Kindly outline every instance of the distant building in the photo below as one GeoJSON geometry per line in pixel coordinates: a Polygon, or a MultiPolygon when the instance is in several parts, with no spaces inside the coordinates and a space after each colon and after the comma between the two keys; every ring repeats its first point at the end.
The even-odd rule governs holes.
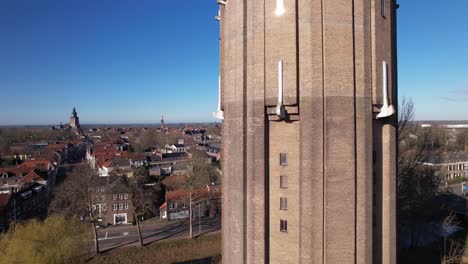
{"type": "Polygon", "coordinates": [[[174,144],[170,146],[170,148],[174,153],[181,152],[186,152],[186,148],[184,144],[174,144]]]}
{"type": "Polygon", "coordinates": [[[423,164],[430,166],[435,167],[442,179],[449,181],[457,177],[461,177],[468,178],[468,154],[464,153],[444,153],[441,155],[433,156],[427,161],[423,164]]]}
{"type": "Polygon", "coordinates": [[[79,118],[76,111],[76,108],[74,107],[70,118],[70,122],[69,124],[71,129],[74,130],[79,130],[80,128],[79,118]]]}

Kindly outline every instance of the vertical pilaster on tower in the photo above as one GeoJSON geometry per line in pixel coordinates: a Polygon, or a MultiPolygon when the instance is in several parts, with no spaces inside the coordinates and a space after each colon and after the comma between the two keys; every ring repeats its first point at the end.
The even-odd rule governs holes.
{"type": "Polygon", "coordinates": [[[396,232],[395,213],[396,148],[396,114],[392,109],[396,104],[396,89],[395,0],[356,0],[352,1],[332,0],[283,0],[267,1],[229,0],[220,5],[219,17],[221,46],[219,110],[224,110],[223,139],[223,263],[395,263],[396,232]]]}

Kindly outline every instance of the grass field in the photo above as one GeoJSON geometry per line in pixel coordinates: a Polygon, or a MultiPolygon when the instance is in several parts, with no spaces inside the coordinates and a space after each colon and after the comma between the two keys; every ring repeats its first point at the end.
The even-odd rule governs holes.
{"type": "Polygon", "coordinates": [[[93,264],[114,263],[136,263],[140,264],[151,263],[163,264],[170,263],[189,263],[193,264],[198,263],[220,263],[221,255],[221,236],[218,232],[217,234],[209,234],[193,239],[181,239],[159,242],[148,245],[144,247],[140,247],[134,246],[115,249],[105,253],[96,256],[88,262],[93,264]]]}

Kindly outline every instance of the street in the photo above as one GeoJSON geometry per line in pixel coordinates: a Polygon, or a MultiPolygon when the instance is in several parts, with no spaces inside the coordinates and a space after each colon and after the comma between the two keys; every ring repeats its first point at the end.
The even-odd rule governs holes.
{"type": "MultiPolygon", "coordinates": [[[[100,229],[98,232],[99,247],[101,251],[105,251],[111,249],[122,246],[138,243],[138,235],[135,225],[129,225],[127,226],[109,227],[105,229],[100,229]]],[[[165,239],[179,237],[188,237],[189,231],[189,226],[187,220],[182,221],[174,220],[167,225],[161,226],[154,226],[150,224],[146,225],[144,222],[141,228],[142,235],[145,244],[163,240],[165,239]]],[[[202,219],[199,226],[198,218],[193,220],[193,235],[195,236],[219,230],[221,226],[219,218],[209,218],[205,219],[202,219]]]]}

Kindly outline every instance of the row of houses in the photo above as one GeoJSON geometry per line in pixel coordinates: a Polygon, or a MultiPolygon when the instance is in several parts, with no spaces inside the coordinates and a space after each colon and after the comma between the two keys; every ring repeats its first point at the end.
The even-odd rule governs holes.
{"type": "MultiPolygon", "coordinates": [[[[10,167],[0,167],[0,229],[4,230],[8,228],[11,222],[19,221],[32,218],[45,216],[47,212],[47,207],[55,186],[59,167],[63,162],[72,160],[79,159],[80,153],[84,153],[85,146],[85,142],[79,140],[74,142],[56,142],[52,144],[43,143],[40,147],[35,143],[33,147],[24,147],[25,152],[19,151],[19,147],[15,151],[15,157],[23,161],[19,165],[10,167]]],[[[26,144],[21,145],[26,146],[26,144]]]]}

